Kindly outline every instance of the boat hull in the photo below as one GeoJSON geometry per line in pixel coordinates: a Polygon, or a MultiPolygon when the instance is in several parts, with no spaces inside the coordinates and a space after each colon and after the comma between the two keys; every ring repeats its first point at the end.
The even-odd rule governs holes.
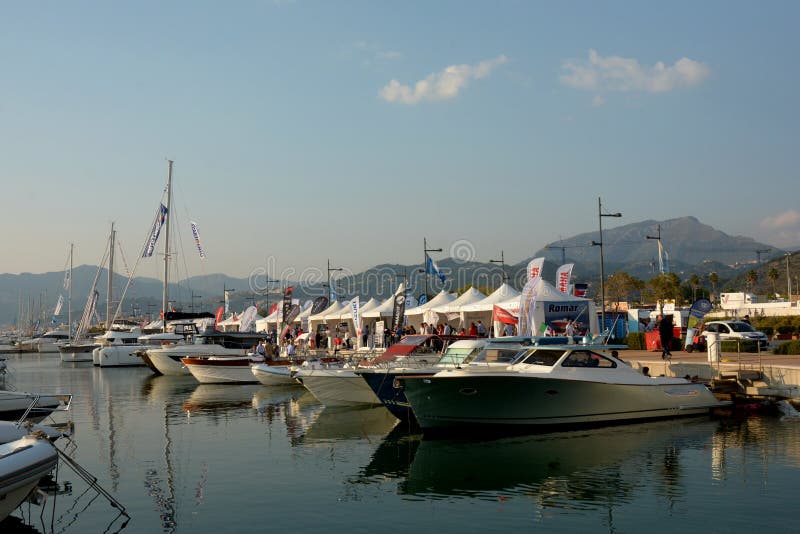
{"type": "Polygon", "coordinates": [[[137,352],[143,348],[141,345],[129,344],[114,345],[103,347],[97,351],[93,351],[93,360],[95,364],[101,367],[121,367],[144,366],[142,359],[138,356],[137,352]],[[94,352],[97,352],[97,360],[94,359],[94,352]]]}
{"type": "Polygon", "coordinates": [[[428,375],[431,371],[420,371],[412,370],[396,372],[381,369],[379,370],[369,370],[359,371],[357,374],[361,376],[390,413],[403,422],[416,422],[414,414],[410,403],[402,387],[398,387],[397,376],[421,375],[428,375]]]}
{"type": "Polygon", "coordinates": [[[79,344],[63,345],[59,348],[61,362],[93,362],[93,350],[98,347],[93,343],[91,344],[79,344]]]}
{"type": "Polygon", "coordinates": [[[381,404],[380,400],[365,381],[351,369],[313,369],[299,371],[294,377],[307,388],[320,402],[326,406],[371,405],[381,404]]]}
{"type": "Polygon", "coordinates": [[[0,446],[0,522],[4,519],[20,505],[41,479],[55,468],[58,458],[56,450],[48,441],[27,437],[0,446]]]}
{"type": "Polygon", "coordinates": [[[544,427],[571,425],[581,426],[702,414],[721,404],[704,385],[691,383],[679,384],[671,383],[647,385],[610,383],[562,379],[515,376],[460,375],[436,377],[430,376],[402,378],[403,387],[419,424],[424,429],[466,426],[517,427],[535,426],[544,427]]]}
{"type": "Polygon", "coordinates": [[[244,354],[242,349],[231,349],[212,344],[204,345],[197,345],[187,344],[185,345],[174,345],[162,348],[151,348],[147,350],[147,356],[155,369],[162,374],[166,376],[186,376],[192,374],[180,359],[191,356],[223,356],[240,357],[244,354]]]}
{"type": "Polygon", "coordinates": [[[290,365],[280,365],[256,364],[251,367],[251,372],[260,383],[264,385],[271,386],[300,385],[292,376],[290,365]]]}
{"type": "Polygon", "coordinates": [[[224,358],[218,359],[196,358],[189,357],[181,359],[192,375],[198,382],[206,384],[217,384],[221,383],[236,384],[247,384],[258,383],[250,368],[251,363],[250,359],[236,358],[224,358]]]}
{"type": "MultiPolygon", "coordinates": [[[[14,421],[20,419],[34,400],[36,395],[30,393],[26,393],[9,391],[0,391],[0,420],[9,421],[14,421]]],[[[38,422],[64,406],[64,400],[62,396],[54,395],[40,395],[34,406],[28,413],[27,420],[38,422]]]]}

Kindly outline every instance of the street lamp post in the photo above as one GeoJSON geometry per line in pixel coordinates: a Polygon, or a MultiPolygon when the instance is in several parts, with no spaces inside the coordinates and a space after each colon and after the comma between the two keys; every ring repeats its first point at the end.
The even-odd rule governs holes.
{"type": "Polygon", "coordinates": [[[331,273],[338,271],[343,271],[343,268],[332,268],[331,265],[330,258],[327,261],[327,283],[329,302],[332,302],[333,298],[332,299],[331,277],[331,273]]]}
{"type": "Polygon", "coordinates": [[[791,280],[789,266],[789,259],[792,253],[788,252],[786,254],[785,252],[786,262],[787,286],[788,302],[791,307],[791,299],[792,295],[791,280]]]}
{"type": "Polygon", "coordinates": [[[602,217],[614,217],[618,218],[622,216],[622,214],[618,212],[614,213],[603,213],[602,208],[601,198],[598,196],[598,210],[599,232],[599,242],[591,241],[592,246],[599,246],[600,254],[600,275],[601,297],[601,332],[605,332],[605,298],[604,275],[603,237],[602,230],[602,217]]]}
{"type": "Polygon", "coordinates": [[[424,276],[424,283],[425,289],[424,293],[426,301],[428,297],[427,293],[428,291],[428,270],[427,268],[428,252],[442,252],[442,248],[430,249],[428,247],[426,238],[423,239],[424,245],[424,260],[423,264],[424,276]]]}
{"type": "Polygon", "coordinates": [[[501,264],[502,271],[503,275],[503,283],[506,283],[508,279],[506,272],[504,258],[504,252],[505,251],[501,250],[501,256],[500,260],[489,260],[491,264],[492,263],[497,263],[501,264]]]}

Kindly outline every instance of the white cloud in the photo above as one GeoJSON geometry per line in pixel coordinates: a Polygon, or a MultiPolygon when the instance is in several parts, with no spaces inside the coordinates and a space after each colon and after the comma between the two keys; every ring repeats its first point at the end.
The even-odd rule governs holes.
{"type": "Polygon", "coordinates": [[[594,50],[590,50],[588,61],[567,60],[562,63],[562,72],[560,79],[564,84],[577,89],[596,91],[635,91],[655,93],[667,92],[682,87],[689,87],[697,85],[704,81],[710,74],[709,68],[702,63],[685,57],[678,60],[671,66],[667,66],[661,61],[650,67],[643,66],[635,59],[616,56],[602,57],[594,50]]]}
{"type": "Polygon", "coordinates": [[[779,247],[788,248],[797,248],[800,243],[800,212],[793,210],[789,210],[782,213],[766,217],[760,221],[760,225],[761,229],[767,231],[763,239],[767,242],[779,247]]]}
{"type": "Polygon", "coordinates": [[[398,80],[393,79],[379,91],[379,97],[388,102],[413,105],[425,100],[430,101],[443,100],[455,98],[461,90],[467,86],[470,81],[485,78],[497,67],[507,62],[508,58],[504,54],[492,59],[485,60],[473,65],[462,64],[449,66],[439,72],[430,74],[426,78],[415,83],[413,87],[401,84],[398,80]]]}
{"type": "Polygon", "coordinates": [[[800,212],[793,210],[788,210],[788,211],[772,216],[765,217],[760,224],[762,228],[766,229],[775,230],[800,229],[800,212]]]}

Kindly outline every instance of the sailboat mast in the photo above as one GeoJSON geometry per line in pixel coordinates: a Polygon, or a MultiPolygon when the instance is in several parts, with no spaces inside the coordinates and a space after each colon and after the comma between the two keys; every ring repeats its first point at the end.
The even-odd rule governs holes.
{"type": "Polygon", "coordinates": [[[109,248],[109,260],[107,284],[107,295],[106,326],[106,330],[111,330],[111,325],[112,317],[111,313],[112,297],[112,287],[114,263],[115,245],[115,235],[114,224],[112,221],[109,248]]]}
{"type": "Polygon", "coordinates": [[[162,331],[167,332],[166,316],[168,309],[168,280],[169,258],[169,249],[170,225],[172,216],[171,197],[173,160],[168,160],[168,167],[166,207],[167,208],[166,219],[164,258],[164,272],[163,283],[162,306],[163,313],[162,324],[162,331]]]}
{"type": "Polygon", "coordinates": [[[70,245],[69,268],[69,275],[68,298],[68,342],[71,343],[72,341],[72,314],[71,310],[72,288],[72,281],[73,259],[73,249],[74,245],[72,242],[70,245]]]}

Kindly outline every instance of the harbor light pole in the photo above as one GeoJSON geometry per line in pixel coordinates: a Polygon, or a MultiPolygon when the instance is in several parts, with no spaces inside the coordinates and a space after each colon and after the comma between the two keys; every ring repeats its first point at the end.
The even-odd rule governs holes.
{"type": "Polygon", "coordinates": [[[338,271],[343,271],[343,268],[332,268],[330,258],[327,261],[327,285],[328,291],[329,303],[332,303],[333,297],[332,299],[333,294],[331,284],[331,273],[338,271]]]}
{"type": "Polygon", "coordinates": [[[193,314],[195,310],[194,301],[195,303],[195,299],[202,299],[202,296],[198,295],[194,295],[196,294],[192,291],[191,292],[191,309],[193,314]]]}
{"type": "Polygon", "coordinates": [[[505,264],[504,259],[504,252],[505,251],[501,250],[501,258],[498,260],[492,259],[494,260],[489,260],[491,264],[492,263],[497,263],[501,264],[502,271],[503,275],[503,283],[506,283],[508,279],[506,272],[505,264]]]}
{"type": "Polygon", "coordinates": [[[598,197],[598,210],[599,232],[599,242],[592,241],[591,246],[599,246],[600,256],[600,275],[601,297],[601,332],[605,332],[605,298],[604,275],[603,237],[602,222],[602,217],[614,217],[618,218],[623,216],[620,212],[612,213],[603,213],[601,199],[602,198],[598,197]]]}
{"type": "Polygon", "coordinates": [[[789,259],[791,255],[790,251],[785,253],[786,261],[787,287],[788,301],[791,307],[791,299],[792,295],[791,280],[789,266],[789,259]]]}

